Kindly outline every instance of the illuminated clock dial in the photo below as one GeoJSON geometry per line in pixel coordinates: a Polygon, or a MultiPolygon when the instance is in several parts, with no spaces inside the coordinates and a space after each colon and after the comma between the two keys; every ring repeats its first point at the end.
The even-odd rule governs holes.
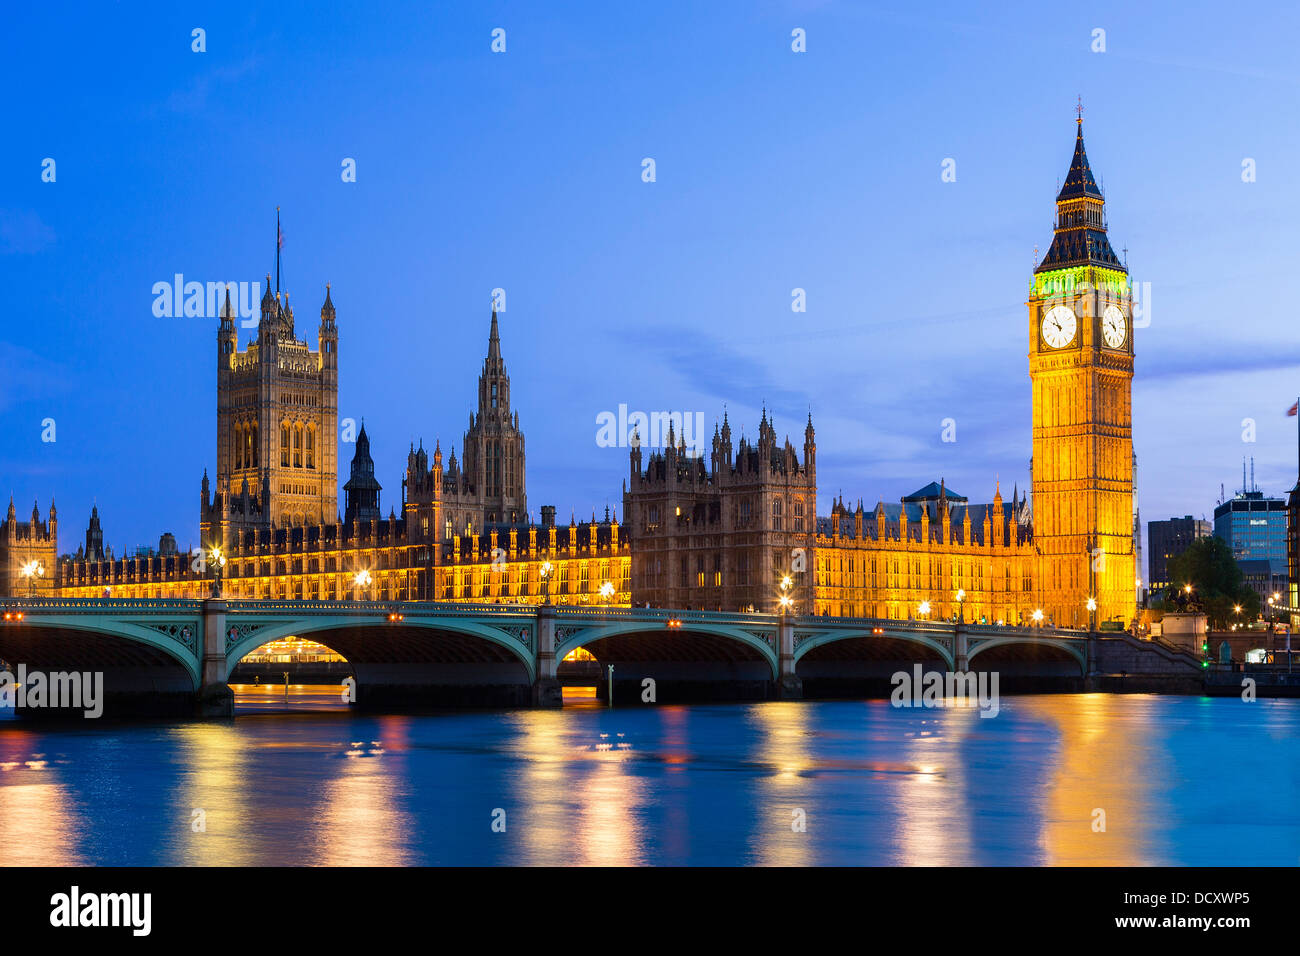
{"type": "Polygon", "coordinates": [[[1112,348],[1121,348],[1126,338],[1126,319],[1121,309],[1114,305],[1110,305],[1103,312],[1103,334],[1106,344],[1112,348]]]}
{"type": "Polygon", "coordinates": [[[1052,348],[1062,348],[1070,343],[1074,339],[1077,328],[1077,318],[1072,309],[1064,305],[1057,305],[1050,309],[1042,319],[1041,330],[1044,341],[1052,348]]]}

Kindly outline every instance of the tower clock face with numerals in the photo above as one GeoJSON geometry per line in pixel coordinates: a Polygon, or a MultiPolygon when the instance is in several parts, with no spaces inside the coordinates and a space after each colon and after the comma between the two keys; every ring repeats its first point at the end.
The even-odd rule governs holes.
{"type": "Polygon", "coordinates": [[[1124,344],[1127,333],[1126,319],[1121,309],[1114,305],[1110,305],[1104,310],[1102,320],[1104,341],[1109,347],[1117,349],[1124,344]]]}
{"type": "Polygon", "coordinates": [[[1041,331],[1043,339],[1050,348],[1057,349],[1062,348],[1069,344],[1074,338],[1077,330],[1077,318],[1073,310],[1064,305],[1055,305],[1045,315],[1041,324],[1041,331]]]}

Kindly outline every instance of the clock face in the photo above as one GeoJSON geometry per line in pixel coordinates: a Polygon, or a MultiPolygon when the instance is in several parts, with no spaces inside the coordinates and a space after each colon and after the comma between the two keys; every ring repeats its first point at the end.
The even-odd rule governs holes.
{"type": "Polygon", "coordinates": [[[1077,328],[1077,318],[1072,309],[1064,305],[1057,305],[1048,311],[1042,321],[1041,330],[1044,341],[1052,348],[1057,349],[1065,347],[1074,339],[1077,328]]]}
{"type": "Polygon", "coordinates": [[[1104,310],[1102,323],[1103,327],[1103,334],[1106,344],[1112,348],[1121,348],[1126,338],[1126,319],[1121,309],[1114,305],[1110,305],[1104,310]]]}

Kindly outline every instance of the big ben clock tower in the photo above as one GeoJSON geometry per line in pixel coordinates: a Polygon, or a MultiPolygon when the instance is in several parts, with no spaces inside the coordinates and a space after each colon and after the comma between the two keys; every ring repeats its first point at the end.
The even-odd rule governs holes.
{"type": "Polygon", "coordinates": [[[1056,200],[1057,215],[1052,244],[1034,273],[1029,301],[1029,364],[1033,398],[1033,538],[1036,550],[1035,589],[1044,614],[1057,626],[1087,627],[1110,621],[1127,627],[1135,611],[1136,594],[1132,526],[1133,453],[1131,423],[1131,383],[1134,366],[1131,290],[1126,266],[1116,257],[1107,237],[1103,194],[1097,185],[1086,155],[1080,114],[1072,165],[1056,200]]]}

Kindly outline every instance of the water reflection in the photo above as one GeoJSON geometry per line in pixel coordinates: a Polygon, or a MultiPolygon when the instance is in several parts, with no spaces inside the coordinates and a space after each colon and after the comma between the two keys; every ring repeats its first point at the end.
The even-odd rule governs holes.
{"type": "Polygon", "coordinates": [[[64,780],[65,758],[46,752],[51,742],[37,734],[18,729],[5,729],[0,734],[0,863],[9,866],[52,866],[83,865],[87,863],[79,848],[85,827],[72,798],[72,790],[64,780]]]}
{"type": "Polygon", "coordinates": [[[1286,810],[1300,802],[1300,702],[1093,695],[1006,698],[992,720],[968,708],[893,708],[886,702],[774,702],[748,705],[628,707],[373,717],[350,713],[260,713],[225,722],[0,728],[0,862],[7,864],[186,865],[487,864],[578,865],[677,864],[851,864],[1293,864],[1300,855],[1300,830],[1286,810]],[[506,810],[506,831],[491,828],[495,808],[506,810]],[[1105,810],[1105,831],[1093,830],[1096,809],[1105,810]]]}
{"type": "Polygon", "coordinates": [[[1044,804],[1040,840],[1044,863],[1055,865],[1144,865],[1162,862],[1167,855],[1154,841],[1150,829],[1153,816],[1167,811],[1153,797],[1153,784],[1168,776],[1161,724],[1161,698],[1147,695],[1131,696],[1090,694],[1021,699],[1020,704],[1028,717],[1046,722],[1059,737],[1044,804]]]}

